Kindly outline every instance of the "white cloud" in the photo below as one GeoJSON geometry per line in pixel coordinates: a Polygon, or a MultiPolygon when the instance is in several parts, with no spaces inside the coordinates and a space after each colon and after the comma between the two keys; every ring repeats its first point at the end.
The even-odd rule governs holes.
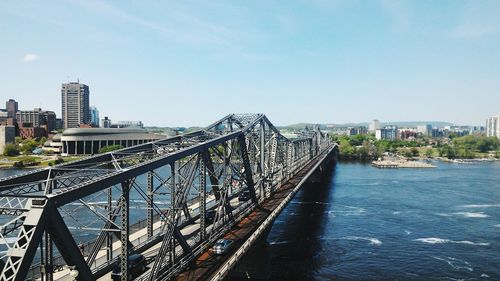
{"type": "Polygon", "coordinates": [[[38,60],[39,60],[39,56],[37,54],[31,53],[26,54],[23,58],[22,61],[27,63],[32,62],[38,60]]]}
{"type": "Polygon", "coordinates": [[[141,26],[144,28],[157,32],[167,37],[167,38],[197,46],[209,44],[224,45],[228,45],[232,42],[236,41],[233,45],[238,45],[239,40],[244,39],[247,32],[242,32],[236,31],[232,28],[212,22],[206,21],[199,17],[188,13],[184,13],[174,8],[169,11],[168,21],[163,22],[159,22],[137,16],[109,3],[98,0],[77,0],[76,3],[83,7],[100,15],[113,18],[118,19],[141,26]]]}
{"type": "Polygon", "coordinates": [[[455,28],[450,32],[450,36],[454,38],[465,39],[471,39],[480,38],[494,34],[498,31],[497,30],[494,26],[483,24],[465,24],[458,26],[455,28]]]}

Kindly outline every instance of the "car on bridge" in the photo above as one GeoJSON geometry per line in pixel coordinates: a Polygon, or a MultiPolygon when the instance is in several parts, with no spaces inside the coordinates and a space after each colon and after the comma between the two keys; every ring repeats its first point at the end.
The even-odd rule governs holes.
{"type": "Polygon", "coordinates": [[[217,255],[222,255],[226,253],[233,247],[234,243],[234,241],[229,239],[219,239],[214,245],[212,249],[212,252],[217,255]]]}
{"type": "Polygon", "coordinates": [[[250,200],[251,196],[250,195],[250,191],[247,189],[245,189],[241,191],[238,196],[238,200],[241,202],[247,201],[250,200]]]}
{"type": "Polygon", "coordinates": [[[216,214],[216,211],[213,209],[207,209],[205,213],[205,216],[204,220],[205,224],[212,224],[214,222],[216,214]]]}
{"type": "MultiPolygon", "coordinates": [[[[132,280],[135,277],[145,272],[147,268],[146,264],[146,260],[144,256],[141,254],[133,254],[128,257],[128,280],[132,280]]],[[[120,280],[121,278],[121,269],[119,263],[113,270],[111,274],[111,276],[112,280],[120,280]]]]}

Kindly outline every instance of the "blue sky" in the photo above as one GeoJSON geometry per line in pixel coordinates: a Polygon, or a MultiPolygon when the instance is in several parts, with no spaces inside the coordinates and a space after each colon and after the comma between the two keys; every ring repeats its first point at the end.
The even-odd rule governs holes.
{"type": "Polygon", "coordinates": [[[327,123],[366,122],[376,118],[382,121],[442,120],[464,124],[483,124],[488,116],[500,114],[500,1],[425,1],[315,0],[287,1],[140,1],[54,0],[49,3],[44,1],[0,1],[0,99],[16,98],[22,110],[37,107],[53,110],[60,116],[60,83],[78,79],[91,87],[91,104],[113,120],[141,120],[147,125],[174,126],[206,125],[231,112],[264,112],[277,126],[301,122],[327,123]]]}

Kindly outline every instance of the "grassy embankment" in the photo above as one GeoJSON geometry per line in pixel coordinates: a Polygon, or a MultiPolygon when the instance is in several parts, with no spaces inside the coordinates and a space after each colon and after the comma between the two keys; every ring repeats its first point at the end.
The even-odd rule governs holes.
{"type": "Polygon", "coordinates": [[[0,168],[41,168],[49,166],[53,166],[59,163],[64,163],[71,162],[83,158],[79,156],[71,156],[63,157],[59,156],[31,155],[19,155],[17,156],[0,156],[0,168]],[[21,165],[18,163],[24,163],[21,165]]]}

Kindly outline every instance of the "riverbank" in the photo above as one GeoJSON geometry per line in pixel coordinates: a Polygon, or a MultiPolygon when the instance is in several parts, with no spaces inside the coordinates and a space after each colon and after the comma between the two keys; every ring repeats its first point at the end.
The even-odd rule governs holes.
{"type": "MultiPolygon", "coordinates": [[[[396,154],[387,154],[382,157],[383,161],[389,158],[389,160],[400,160],[415,161],[413,160],[420,161],[430,161],[435,160],[448,163],[460,163],[458,164],[466,163],[464,164],[472,163],[498,161],[500,161],[500,158],[489,157],[467,158],[453,158],[453,159],[445,157],[439,156],[424,156],[406,157],[402,155],[396,154]]],[[[372,157],[360,157],[356,155],[348,155],[350,156],[343,155],[339,155],[339,159],[343,161],[351,162],[351,161],[355,162],[370,163],[374,161],[378,161],[381,160],[380,158],[372,157]]]]}
{"type": "Polygon", "coordinates": [[[500,159],[494,158],[486,158],[466,159],[450,159],[442,157],[436,157],[435,159],[443,162],[450,163],[464,164],[479,163],[487,162],[500,161],[500,159]]]}
{"type": "Polygon", "coordinates": [[[18,168],[25,169],[23,168],[35,169],[40,168],[57,165],[57,164],[70,162],[81,159],[82,157],[73,156],[69,156],[63,157],[56,155],[23,155],[19,156],[0,156],[0,169],[5,169],[18,168]]]}

